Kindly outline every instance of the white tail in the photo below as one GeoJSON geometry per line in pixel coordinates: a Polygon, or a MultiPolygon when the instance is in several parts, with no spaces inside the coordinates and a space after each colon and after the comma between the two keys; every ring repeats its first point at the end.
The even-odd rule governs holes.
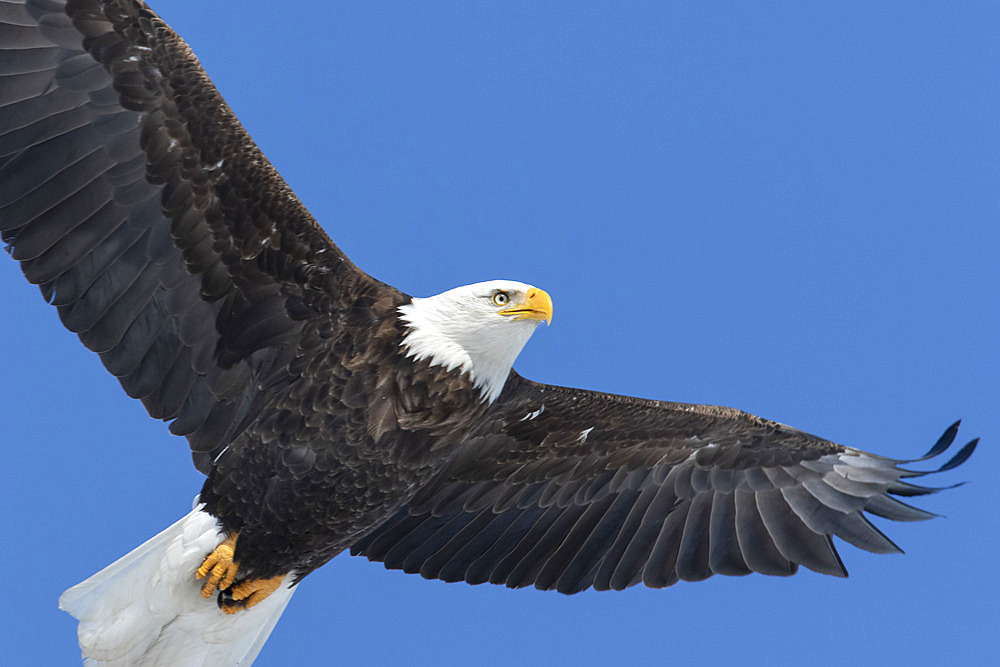
{"type": "Polygon", "coordinates": [[[250,665],[257,656],[294,592],[287,579],[279,589],[255,607],[230,615],[223,613],[212,598],[207,600],[200,595],[201,583],[194,578],[194,571],[224,538],[217,521],[198,505],[191,513],[106,568],[66,591],[60,598],[59,607],[79,620],[78,638],[87,665],[250,665]]]}

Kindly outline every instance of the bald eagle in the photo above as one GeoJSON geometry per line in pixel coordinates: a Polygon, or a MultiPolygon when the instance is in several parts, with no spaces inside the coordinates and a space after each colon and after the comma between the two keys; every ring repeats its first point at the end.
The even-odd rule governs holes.
{"type": "MultiPolygon", "coordinates": [[[[130,0],[6,1],[0,17],[0,232],[11,254],[61,317],[151,415],[188,440],[196,467],[207,477],[193,512],[114,564],[66,592],[59,604],[77,618],[83,656],[102,663],[231,664],[253,661],[301,579],[344,550],[427,578],[574,592],[702,580],[714,574],[793,574],[800,565],[829,575],[846,576],[831,536],[879,554],[899,549],[867,520],[866,513],[904,522],[933,516],[895,498],[929,493],[901,463],[828,441],[735,409],[630,398],[531,382],[511,369],[538,324],[552,320],[552,300],[542,289],[501,279],[460,287],[429,298],[413,298],[363,273],[332,243],[244,131],[183,41],[144,4],[130,0]]],[[[957,424],[948,428],[926,457],[942,454],[956,438],[957,424]]],[[[974,439],[937,470],[953,469],[972,454],[974,439]]]]}

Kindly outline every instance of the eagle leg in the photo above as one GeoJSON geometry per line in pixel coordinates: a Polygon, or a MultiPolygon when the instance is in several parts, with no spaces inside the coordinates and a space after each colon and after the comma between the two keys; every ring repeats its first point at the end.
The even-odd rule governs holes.
{"type": "Polygon", "coordinates": [[[233,582],[237,574],[238,564],[233,560],[238,533],[234,533],[216,547],[214,551],[207,556],[196,572],[196,579],[208,577],[201,590],[202,597],[207,598],[211,596],[216,588],[223,590],[228,588],[233,582]]]}
{"type": "Polygon", "coordinates": [[[222,611],[228,614],[232,614],[244,609],[252,607],[258,604],[279,588],[286,575],[279,575],[268,578],[248,579],[240,582],[221,594],[219,598],[219,606],[222,611]]]}

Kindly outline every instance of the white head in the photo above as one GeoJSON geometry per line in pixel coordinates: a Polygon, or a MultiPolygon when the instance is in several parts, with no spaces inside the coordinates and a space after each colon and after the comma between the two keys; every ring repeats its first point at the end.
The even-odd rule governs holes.
{"type": "Polygon", "coordinates": [[[399,307],[400,318],[409,326],[403,341],[407,356],[418,360],[429,359],[431,364],[467,373],[486,401],[491,403],[499,396],[515,359],[541,321],[552,322],[552,300],[545,291],[520,282],[495,280],[460,287],[426,298],[413,298],[412,303],[399,307]]]}

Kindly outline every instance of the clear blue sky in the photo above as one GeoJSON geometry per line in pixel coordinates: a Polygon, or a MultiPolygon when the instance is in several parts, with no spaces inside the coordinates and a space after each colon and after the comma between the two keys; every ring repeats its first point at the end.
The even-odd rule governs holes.
{"type": "MultiPolygon", "coordinates": [[[[214,3],[175,0],[154,5],[190,43],[249,131],[339,245],[366,271],[414,295],[485,279],[510,277],[547,288],[555,300],[554,326],[538,331],[515,367],[532,379],[649,397],[735,406],[850,445],[896,457],[919,456],[955,418],[965,418],[960,438],[984,437],[968,465],[937,480],[971,482],[921,503],[949,518],[914,524],[878,524],[908,552],[905,556],[875,556],[841,545],[852,578],[840,580],[804,571],[792,579],[722,577],[666,589],[576,595],[432,582],[343,556],[306,579],[260,657],[259,665],[325,662],[428,665],[728,663],[733,664],[997,664],[1000,429],[1000,219],[1000,7],[995,3],[698,3],[684,2],[214,3]]],[[[201,484],[185,445],[128,398],[6,259],[0,262],[3,426],[0,640],[6,664],[71,664],[77,655],[74,620],[56,609],[58,594],[184,515],[201,484]]]]}

